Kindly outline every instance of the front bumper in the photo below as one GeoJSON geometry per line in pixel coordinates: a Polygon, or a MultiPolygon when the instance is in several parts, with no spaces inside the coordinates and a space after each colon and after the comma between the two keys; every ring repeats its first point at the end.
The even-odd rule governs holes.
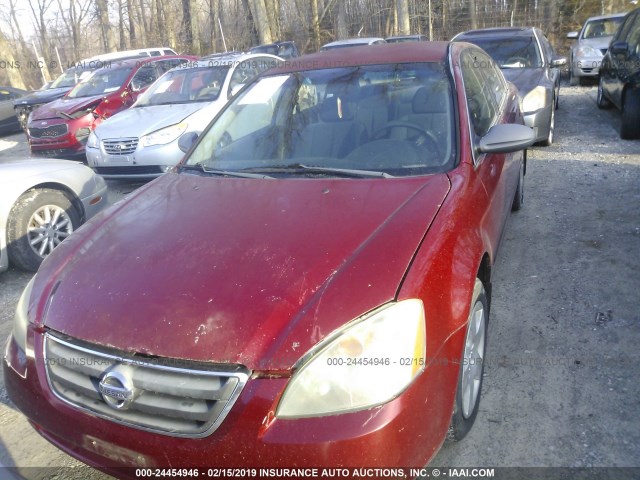
{"type": "Polygon", "coordinates": [[[524,119],[525,125],[533,129],[537,143],[543,141],[548,137],[550,129],[551,116],[554,105],[548,105],[543,108],[533,112],[524,112],[524,119]]]}
{"type": "Polygon", "coordinates": [[[39,137],[32,135],[31,128],[42,128],[43,121],[29,122],[27,133],[30,149],[32,154],[40,156],[47,156],[59,158],[67,158],[85,160],[85,148],[86,140],[90,132],[95,127],[93,114],[89,114],[76,119],[51,119],[46,121],[46,128],[59,127],[66,125],[66,132],[60,135],[44,136],[39,137]]]}
{"type": "Polygon", "coordinates": [[[315,418],[279,419],[273,414],[289,378],[251,377],[231,410],[217,430],[203,438],[187,438],[173,437],[128,427],[93,415],[57,399],[48,385],[42,353],[44,334],[30,326],[27,335],[27,353],[23,352],[11,336],[8,343],[3,364],[6,388],[11,399],[41,435],[64,451],[86,463],[118,477],[134,476],[135,471],[121,468],[202,468],[381,467],[422,467],[434,456],[444,439],[450,420],[458,373],[457,364],[442,362],[428,367],[413,384],[398,397],[384,405],[363,411],[315,418]]]}
{"type": "Polygon", "coordinates": [[[584,57],[586,58],[574,59],[571,66],[573,77],[595,77],[599,75],[599,71],[602,63],[602,57],[584,57]]]}
{"type": "Polygon", "coordinates": [[[185,154],[179,149],[177,140],[168,144],[145,147],[138,146],[132,153],[123,155],[108,155],[102,146],[98,148],[86,147],[86,155],[88,165],[105,178],[111,178],[148,179],[160,176],[177,164],[185,154]]]}

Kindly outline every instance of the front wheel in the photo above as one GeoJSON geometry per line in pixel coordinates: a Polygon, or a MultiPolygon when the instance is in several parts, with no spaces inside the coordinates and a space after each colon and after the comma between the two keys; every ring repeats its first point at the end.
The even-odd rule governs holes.
{"type": "Polygon", "coordinates": [[[553,142],[554,138],[555,124],[555,110],[554,106],[555,102],[555,99],[552,99],[551,110],[549,125],[549,132],[547,138],[542,141],[541,144],[543,146],[551,146],[553,142]]]}
{"type": "Polygon", "coordinates": [[[34,189],[25,193],[18,199],[10,212],[7,227],[8,250],[10,262],[20,269],[27,271],[36,271],[44,259],[66,238],[80,225],[80,217],[76,209],[68,198],[61,191],[50,189],[34,189]]]}
{"type": "Polygon", "coordinates": [[[472,299],[467,330],[461,362],[453,415],[449,429],[448,436],[449,441],[458,441],[463,439],[470,430],[476,418],[478,412],[482,385],[485,356],[487,326],[489,314],[488,303],[484,287],[481,281],[476,277],[472,299]]]}
{"type": "Polygon", "coordinates": [[[596,101],[598,108],[602,109],[606,109],[611,108],[612,105],[610,101],[605,97],[603,87],[603,80],[601,75],[598,82],[597,97],[596,101]]]}
{"type": "Polygon", "coordinates": [[[524,203],[524,172],[525,170],[524,163],[526,160],[526,155],[523,159],[523,163],[520,168],[518,182],[512,205],[512,211],[519,211],[522,207],[524,203]]]}
{"type": "Polygon", "coordinates": [[[640,89],[629,88],[625,93],[624,96],[622,108],[622,122],[620,136],[624,139],[631,139],[640,138],[640,89]]]}

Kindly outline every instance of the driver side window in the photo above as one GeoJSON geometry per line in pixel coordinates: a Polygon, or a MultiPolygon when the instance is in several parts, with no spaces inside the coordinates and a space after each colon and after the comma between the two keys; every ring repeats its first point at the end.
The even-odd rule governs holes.
{"type": "Polygon", "coordinates": [[[154,66],[150,65],[146,65],[139,69],[132,79],[130,84],[133,91],[138,91],[143,89],[147,87],[153,83],[157,78],[156,70],[154,66]]]}
{"type": "Polygon", "coordinates": [[[495,95],[490,89],[490,87],[483,73],[483,62],[488,61],[474,52],[468,51],[461,55],[462,62],[461,67],[470,120],[475,134],[479,137],[484,136],[492,125],[496,114],[495,95]]]}

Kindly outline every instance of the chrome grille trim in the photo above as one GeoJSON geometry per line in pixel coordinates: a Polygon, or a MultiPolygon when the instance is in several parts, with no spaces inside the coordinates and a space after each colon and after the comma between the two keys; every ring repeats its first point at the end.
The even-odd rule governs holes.
{"type": "Polygon", "coordinates": [[[68,126],[65,122],[61,124],[56,124],[40,128],[41,127],[29,127],[28,130],[30,136],[34,138],[49,138],[58,137],[67,134],[68,130],[68,126]]]}
{"type": "Polygon", "coordinates": [[[138,138],[120,138],[118,139],[108,139],[102,140],[102,145],[106,153],[110,155],[129,155],[135,152],[137,148],[138,144],[138,138]]]}
{"type": "Polygon", "coordinates": [[[168,359],[154,359],[109,353],[99,347],[78,345],[73,339],[64,339],[49,332],[45,334],[44,348],[45,368],[49,387],[56,397],[67,404],[99,417],[138,429],[175,437],[200,438],[210,435],[219,427],[239,396],[251,373],[241,365],[216,365],[210,370],[206,364],[168,359]],[[100,378],[110,370],[126,374],[131,379],[136,391],[135,400],[125,409],[116,409],[105,401],[99,389],[100,378]],[[175,363],[181,366],[168,366],[161,363],[175,363]]]}

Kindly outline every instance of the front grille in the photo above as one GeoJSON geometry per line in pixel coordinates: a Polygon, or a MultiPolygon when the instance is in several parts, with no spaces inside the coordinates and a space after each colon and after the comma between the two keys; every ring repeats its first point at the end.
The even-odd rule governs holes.
{"type": "Polygon", "coordinates": [[[203,437],[212,433],[223,421],[246,383],[249,373],[244,367],[236,365],[222,365],[214,370],[207,365],[164,359],[122,355],[69,339],[62,339],[47,332],[45,339],[44,355],[48,382],[55,395],[66,403],[101,417],[136,428],[178,437],[203,437]]]}
{"type": "Polygon", "coordinates": [[[98,174],[105,175],[159,175],[166,172],[159,166],[135,165],[131,165],[133,166],[97,167],[93,168],[98,174]]]}
{"type": "Polygon", "coordinates": [[[107,154],[114,155],[129,155],[133,153],[136,149],[138,144],[138,138],[123,138],[121,139],[106,139],[102,141],[103,148],[107,154]]]}
{"type": "Polygon", "coordinates": [[[37,127],[32,127],[28,129],[30,136],[34,138],[48,138],[61,136],[66,134],[68,130],[68,124],[57,124],[41,128],[37,127]]]}

